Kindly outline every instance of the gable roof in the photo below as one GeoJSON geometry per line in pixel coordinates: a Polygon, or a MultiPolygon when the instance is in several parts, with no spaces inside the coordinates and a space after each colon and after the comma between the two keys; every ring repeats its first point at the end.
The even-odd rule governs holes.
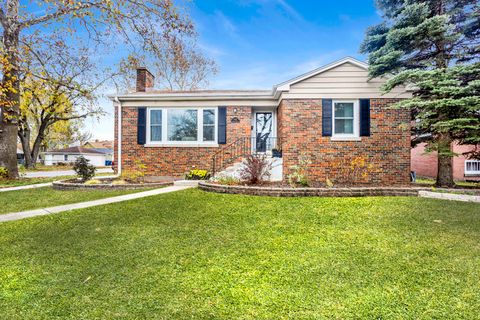
{"type": "Polygon", "coordinates": [[[366,70],[368,70],[368,64],[352,57],[346,57],[328,64],[303,74],[296,77],[274,86],[274,91],[278,92],[279,91],[286,91],[290,90],[290,86],[304,80],[322,73],[339,66],[346,63],[350,63],[366,70]]]}
{"type": "Polygon", "coordinates": [[[351,64],[358,67],[362,70],[368,71],[368,64],[352,57],[348,56],[298,76],[274,86],[271,90],[205,90],[183,91],[153,90],[146,92],[134,92],[116,96],[109,96],[111,100],[115,102],[124,101],[129,101],[136,104],[140,101],[154,101],[160,104],[174,101],[180,104],[189,101],[200,101],[206,104],[215,102],[224,103],[228,101],[234,101],[240,105],[250,105],[254,102],[262,106],[273,106],[278,105],[283,93],[290,91],[292,85],[330,70],[344,64],[351,64]]]}
{"type": "Polygon", "coordinates": [[[93,141],[89,141],[83,144],[83,147],[88,148],[95,148],[99,149],[106,148],[112,149],[114,144],[114,142],[110,140],[98,141],[100,140],[97,140],[93,141]]]}
{"type": "Polygon", "coordinates": [[[113,153],[113,149],[111,148],[87,148],[89,149],[97,151],[104,154],[109,154],[113,153]]]}
{"type": "Polygon", "coordinates": [[[94,148],[86,148],[75,146],[77,147],[71,147],[60,149],[51,150],[44,153],[49,154],[105,154],[105,152],[100,151],[94,148]]]}

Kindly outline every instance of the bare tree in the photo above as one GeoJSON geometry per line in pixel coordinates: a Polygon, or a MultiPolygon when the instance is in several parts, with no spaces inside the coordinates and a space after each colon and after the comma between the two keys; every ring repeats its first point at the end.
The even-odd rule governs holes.
{"type": "MultiPolygon", "coordinates": [[[[106,0],[90,0],[86,1],[56,0],[30,1],[30,5],[42,9],[34,12],[43,12],[39,15],[34,13],[26,6],[20,4],[20,0],[4,0],[0,7],[0,25],[3,30],[3,38],[0,44],[2,69],[3,76],[1,85],[0,96],[1,117],[0,126],[0,166],[7,168],[11,178],[18,178],[18,172],[16,156],[16,145],[20,112],[20,80],[22,72],[29,74],[29,70],[21,70],[20,63],[22,59],[20,45],[23,38],[31,34],[37,34],[41,40],[43,34],[48,34],[54,29],[61,30],[72,35],[88,34],[88,39],[99,45],[112,46],[112,37],[121,38],[132,48],[143,51],[147,46],[154,47],[164,39],[171,39],[178,33],[191,33],[193,27],[189,20],[185,18],[171,0],[124,0],[120,1],[106,0]]],[[[70,41],[73,46],[75,41],[70,41]]]]}
{"type": "Polygon", "coordinates": [[[184,91],[202,89],[208,86],[210,78],[218,73],[218,68],[215,61],[205,56],[198,47],[194,38],[191,34],[189,37],[182,37],[170,38],[156,46],[147,46],[148,56],[131,56],[123,61],[120,68],[125,75],[125,83],[121,87],[133,88],[135,81],[135,68],[144,65],[148,65],[150,70],[156,77],[156,83],[159,88],[166,89],[171,91],[178,90],[184,91]]]}

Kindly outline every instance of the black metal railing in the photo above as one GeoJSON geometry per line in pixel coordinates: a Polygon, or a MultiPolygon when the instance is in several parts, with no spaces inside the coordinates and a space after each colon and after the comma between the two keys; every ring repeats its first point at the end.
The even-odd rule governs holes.
{"type": "Polygon", "coordinates": [[[281,151],[281,146],[280,139],[276,137],[259,138],[255,137],[243,137],[237,139],[233,142],[225,146],[214,154],[212,158],[212,175],[224,169],[239,159],[252,154],[263,153],[269,153],[273,150],[281,151]]]}

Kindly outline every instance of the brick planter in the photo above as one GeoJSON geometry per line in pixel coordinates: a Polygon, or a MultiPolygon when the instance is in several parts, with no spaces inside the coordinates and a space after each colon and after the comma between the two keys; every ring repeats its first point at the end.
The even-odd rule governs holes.
{"type": "Polygon", "coordinates": [[[309,196],[332,197],[350,197],[373,196],[418,196],[418,192],[421,190],[429,190],[428,188],[408,187],[363,187],[341,188],[296,188],[268,187],[246,186],[231,186],[223,185],[207,182],[200,182],[198,187],[202,190],[211,192],[235,194],[281,197],[305,197],[309,196]]]}
{"type": "Polygon", "coordinates": [[[135,184],[113,185],[110,183],[105,183],[90,185],[86,185],[82,183],[78,182],[64,181],[60,181],[56,182],[53,182],[53,189],[60,190],[131,190],[152,188],[156,188],[173,185],[173,182],[159,182],[151,183],[135,184]]]}

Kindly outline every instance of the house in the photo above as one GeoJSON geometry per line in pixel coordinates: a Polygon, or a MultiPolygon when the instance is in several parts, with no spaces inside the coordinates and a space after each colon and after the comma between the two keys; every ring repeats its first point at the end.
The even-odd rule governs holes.
{"type": "Polygon", "coordinates": [[[91,164],[97,167],[101,167],[106,166],[107,160],[109,153],[96,149],[79,147],[70,147],[62,149],[51,150],[43,153],[44,164],[48,166],[54,165],[69,164],[73,164],[78,157],[82,156],[90,161],[90,165],[91,164]]]}
{"type": "Polygon", "coordinates": [[[24,164],[25,162],[25,155],[23,151],[22,145],[21,144],[17,144],[17,152],[16,150],[17,160],[18,164],[24,164]]]}
{"type": "Polygon", "coordinates": [[[105,154],[106,164],[108,166],[112,165],[113,157],[113,146],[114,142],[109,140],[99,141],[101,140],[96,140],[94,141],[90,141],[83,144],[83,148],[85,148],[94,149],[101,152],[105,154]]]}
{"type": "Polygon", "coordinates": [[[99,139],[93,141],[89,141],[83,144],[83,147],[88,148],[105,149],[111,149],[113,150],[114,141],[108,140],[97,140],[99,139]]]}
{"type": "MultiPolygon", "coordinates": [[[[480,181],[480,160],[467,159],[463,154],[472,150],[476,147],[472,145],[463,145],[453,144],[452,151],[458,155],[452,159],[453,174],[454,180],[465,180],[480,181]]],[[[433,152],[427,153],[425,150],[426,143],[421,143],[411,150],[411,170],[415,172],[418,177],[437,178],[438,162],[437,153],[433,152]]]]}
{"type": "Polygon", "coordinates": [[[410,183],[410,111],[403,109],[390,108],[391,104],[412,95],[403,88],[397,88],[387,94],[382,94],[381,87],[385,79],[368,79],[367,63],[348,57],[276,85],[272,90],[214,90],[192,91],[163,91],[153,89],[154,77],[145,67],[137,70],[136,92],[112,97],[115,109],[115,153],[116,157],[115,170],[120,171],[134,169],[136,160],[141,160],[147,167],[147,174],[157,176],[181,176],[193,168],[210,170],[217,173],[239,162],[245,155],[253,153],[265,153],[270,156],[273,151],[281,150],[282,158],[278,159],[280,167],[277,179],[286,180],[296,165],[304,158],[308,178],[315,181],[352,182],[388,185],[400,185],[410,183]]]}

